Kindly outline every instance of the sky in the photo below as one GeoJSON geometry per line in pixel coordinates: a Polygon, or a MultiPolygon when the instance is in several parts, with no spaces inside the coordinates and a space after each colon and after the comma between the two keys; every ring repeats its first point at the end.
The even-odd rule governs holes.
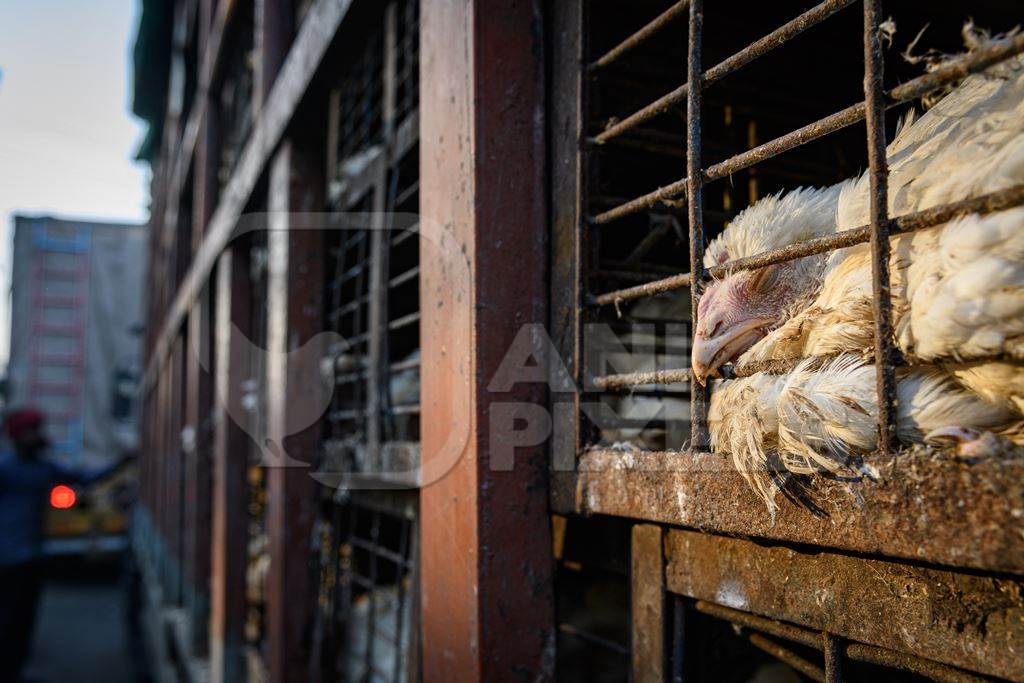
{"type": "Polygon", "coordinates": [[[0,366],[5,366],[8,352],[12,217],[14,213],[47,214],[69,217],[144,222],[148,216],[148,167],[132,160],[145,128],[130,112],[131,88],[130,75],[132,42],[138,21],[138,0],[0,0],[0,228],[0,366]]]}

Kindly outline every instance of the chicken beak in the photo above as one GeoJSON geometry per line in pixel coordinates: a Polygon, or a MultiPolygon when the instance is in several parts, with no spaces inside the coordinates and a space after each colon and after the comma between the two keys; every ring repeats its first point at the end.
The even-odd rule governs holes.
{"type": "Polygon", "coordinates": [[[694,378],[701,386],[705,386],[709,377],[720,377],[721,366],[737,357],[749,348],[763,336],[763,328],[770,320],[758,318],[740,323],[724,330],[712,338],[697,334],[693,343],[691,362],[694,378]]]}

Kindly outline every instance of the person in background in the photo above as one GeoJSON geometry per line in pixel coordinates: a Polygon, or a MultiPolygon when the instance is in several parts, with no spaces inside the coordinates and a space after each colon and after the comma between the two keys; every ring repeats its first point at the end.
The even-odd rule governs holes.
{"type": "Polygon", "coordinates": [[[41,566],[44,517],[50,491],[57,484],[85,486],[110,475],[124,464],[126,458],[96,472],[84,473],[69,470],[43,459],[49,444],[44,434],[45,419],[41,411],[31,408],[22,408],[8,413],[3,424],[10,445],[0,450],[0,683],[14,682],[28,657],[41,585],[41,566]]]}

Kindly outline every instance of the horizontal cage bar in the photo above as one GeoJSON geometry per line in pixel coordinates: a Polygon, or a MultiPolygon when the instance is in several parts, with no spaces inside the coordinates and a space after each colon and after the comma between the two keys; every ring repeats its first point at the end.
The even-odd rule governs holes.
{"type": "MultiPolygon", "coordinates": [[[[700,79],[703,86],[709,85],[736,71],[808,29],[821,22],[848,5],[852,4],[855,0],[829,0],[816,6],[746,47],[705,72],[700,79]]],[[[676,104],[680,104],[686,100],[690,84],[686,83],[600,133],[591,140],[592,144],[601,145],[651,119],[676,104]]]]}
{"type": "MultiPolygon", "coordinates": [[[[850,659],[894,668],[914,673],[940,681],[973,682],[986,680],[962,670],[909,654],[855,642],[839,643],[839,651],[850,659]]],[[[819,650],[824,649],[824,639],[821,633],[704,601],[697,601],[694,606],[697,611],[743,627],[760,631],[819,650]]]]}
{"type": "MultiPolygon", "coordinates": [[[[866,104],[861,102],[705,169],[703,175],[706,182],[717,180],[861,121],[866,117],[866,104]]],[[[1024,34],[1019,34],[977,51],[956,62],[914,79],[889,91],[885,98],[886,107],[890,108],[916,99],[934,90],[1024,52],[1024,34]]],[[[650,208],[660,203],[685,197],[688,179],[684,178],[592,217],[590,223],[603,225],[650,208]]]]}
{"type": "Polygon", "coordinates": [[[589,70],[594,71],[609,66],[633,49],[637,47],[666,27],[673,21],[684,14],[689,4],[688,0],[681,0],[670,7],[657,17],[639,30],[625,39],[589,65],[589,70]]]}
{"type": "MultiPolygon", "coordinates": [[[[889,219],[891,236],[937,226],[959,217],[975,213],[986,214],[1006,210],[1024,204],[1024,184],[1019,186],[889,219]]],[[[870,226],[865,225],[860,227],[792,244],[788,246],[732,261],[706,270],[702,277],[717,278],[742,270],[751,270],[808,256],[844,248],[867,242],[870,237],[870,226]]],[[[683,273],[636,286],[613,291],[589,298],[591,304],[600,306],[609,305],[651,296],[691,286],[691,273],[683,273]]]]}

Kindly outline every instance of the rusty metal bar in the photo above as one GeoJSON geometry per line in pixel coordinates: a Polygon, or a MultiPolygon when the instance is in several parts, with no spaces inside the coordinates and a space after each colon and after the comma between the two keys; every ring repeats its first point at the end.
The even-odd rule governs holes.
{"type": "Polygon", "coordinates": [[[687,383],[691,382],[692,372],[689,368],[674,369],[598,376],[593,378],[594,387],[599,390],[609,391],[630,389],[634,387],[655,384],[662,385],[666,384],[687,383]]]}
{"type": "Polygon", "coordinates": [[[874,327],[874,345],[878,410],[878,451],[883,454],[891,454],[897,448],[896,429],[896,389],[895,368],[897,357],[893,327],[889,264],[890,254],[888,202],[888,167],[886,155],[885,121],[884,66],[879,25],[882,21],[880,0],[864,0],[864,82],[869,172],[870,243],[872,270],[872,308],[874,327]]]}
{"type": "Polygon", "coordinates": [[[329,412],[329,418],[333,421],[352,421],[366,416],[367,412],[365,409],[342,409],[329,412]]]}
{"type": "Polygon", "coordinates": [[[981,71],[1024,52],[1024,33],[1019,33],[998,41],[971,53],[963,59],[945,64],[934,71],[918,77],[892,89],[887,95],[893,104],[914,100],[947,84],[981,71]]]}
{"type": "Polygon", "coordinates": [[[407,202],[408,200],[419,192],[420,184],[419,180],[418,179],[396,194],[394,204],[396,207],[401,206],[407,202]]]}
{"type": "Polygon", "coordinates": [[[832,633],[824,632],[822,638],[825,668],[825,679],[826,683],[842,683],[842,654],[838,637],[832,633]]]}
{"type": "Polygon", "coordinates": [[[744,627],[786,639],[813,648],[820,649],[822,645],[819,634],[811,630],[782,622],[762,617],[749,613],[702,600],[697,600],[694,604],[694,608],[701,613],[744,627]]]}
{"type": "MultiPolygon", "coordinates": [[[[839,649],[850,659],[878,664],[926,676],[938,681],[947,681],[951,683],[975,683],[985,679],[961,670],[912,655],[878,647],[857,643],[847,643],[839,649]]],[[[742,626],[790,640],[818,650],[824,648],[820,634],[811,630],[758,616],[698,599],[694,608],[703,613],[742,626]]]]}
{"type": "Polygon", "coordinates": [[[553,97],[557,120],[550,129],[567,131],[564,136],[557,136],[553,151],[552,192],[552,247],[550,253],[550,287],[551,327],[557,331],[557,353],[567,364],[569,380],[555,390],[551,404],[566,406],[564,429],[554,431],[550,456],[554,468],[572,468],[590,427],[582,415],[584,365],[583,326],[593,315],[583,304],[582,297],[595,264],[599,243],[588,235],[586,222],[598,169],[591,162],[585,141],[590,120],[592,79],[588,78],[585,67],[590,55],[590,3],[585,0],[573,0],[558,4],[559,10],[553,14],[558,26],[564,26],[568,37],[553,41],[553,71],[567,87],[560,87],[553,97]]]}
{"type": "Polygon", "coordinates": [[[633,683],[662,683],[665,679],[665,613],[666,603],[662,530],[658,525],[638,524],[631,529],[631,576],[632,678],[633,683]]]}
{"type": "MultiPolygon", "coordinates": [[[[973,198],[959,201],[889,219],[889,235],[907,233],[940,225],[956,218],[974,213],[985,214],[1006,210],[1024,204],[1024,184],[973,198]]],[[[860,227],[796,243],[788,246],[732,261],[706,270],[705,277],[718,278],[742,270],[749,270],[869,242],[872,227],[866,225],[860,227]]],[[[691,273],[683,273],[632,287],[605,293],[591,298],[590,303],[597,305],[608,305],[654,295],[691,286],[691,273]]]]}
{"type": "MultiPolygon", "coordinates": [[[[703,197],[701,108],[702,98],[701,69],[703,14],[703,0],[691,0],[690,7],[687,67],[688,81],[696,86],[689,88],[687,102],[687,175],[689,179],[688,196],[689,246],[691,272],[697,272],[701,269],[704,249],[703,220],[703,197]]],[[[691,390],[691,404],[690,423],[691,427],[690,448],[696,452],[708,449],[707,407],[709,387],[693,384],[691,390]]],[[[700,293],[697,287],[691,289],[692,331],[697,330],[700,293]]]]}
{"type": "Polygon", "coordinates": [[[825,683],[826,679],[825,671],[820,667],[808,661],[791,650],[780,645],[756,632],[748,634],[748,641],[757,648],[783,662],[815,681],[825,683]]]}
{"type": "Polygon", "coordinates": [[[420,367],[421,363],[420,358],[413,358],[391,363],[390,368],[389,368],[392,374],[417,369],[420,367]]]}
{"type": "Polygon", "coordinates": [[[418,223],[403,230],[391,238],[391,246],[397,246],[412,237],[419,235],[420,228],[418,223]]]}
{"type": "Polygon", "coordinates": [[[593,71],[609,66],[631,50],[635,48],[666,27],[677,18],[682,16],[688,4],[688,0],[680,0],[660,15],[590,64],[588,68],[593,71]]]}
{"type": "MultiPolygon", "coordinates": [[[[717,180],[863,120],[867,111],[866,102],[861,102],[710,167],[704,171],[705,181],[717,180]]],[[[955,63],[914,79],[888,92],[884,98],[886,109],[917,98],[942,86],[983,70],[1024,51],[1024,33],[970,54],[955,63]]],[[[663,201],[680,197],[686,193],[687,179],[683,179],[631,200],[591,218],[591,223],[602,225],[652,207],[663,201]]]]}
{"type": "Polygon", "coordinates": [[[332,281],[331,286],[337,287],[343,284],[349,280],[359,275],[365,269],[367,264],[363,261],[352,266],[340,274],[332,281]]]}
{"type": "Polygon", "coordinates": [[[677,595],[672,597],[673,607],[672,636],[673,645],[672,650],[672,683],[684,683],[685,657],[686,601],[681,597],[677,595]]]}
{"type": "Polygon", "coordinates": [[[316,591],[307,563],[316,510],[315,482],[308,476],[308,464],[317,452],[320,439],[319,429],[294,430],[293,424],[308,424],[305,401],[322,389],[294,376],[287,366],[288,352],[301,346],[321,332],[324,289],[324,231],[292,229],[291,212],[323,207],[324,169],[321,146],[306,138],[285,139],[271,165],[269,181],[270,230],[268,234],[267,316],[267,440],[279,453],[273,458],[264,451],[267,496],[266,525],[271,559],[266,581],[266,665],[270,679],[284,683],[309,680],[309,664],[304,633],[313,613],[316,591]]]}
{"type": "MultiPolygon", "coordinates": [[[[831,16],[844,7],[851,4],[855,0],[827,0],[804,13],[746,47],[710,69],[699,77],[700,82],[706,87],[734,72],[831,16]]],[[[592,142],[599,145],[630,130],[687,99],[689,84],[699,79],[693,78],[679,87],[607,129],[593,138],[592,142]]]]}
{"type": "Polygon", "coordinates": [[[417,311],[397,318],[388,322],[387,327],[389,331],[395,331],[419,322],[421,317],[421,313],[417,311]]]}
{"type": "Polygon", "coordinates": [[[851,659],[915,673],[937,681],[949,683],[984,683],[987,679],[951,667],[903,653],[883,648],[857,643],[848,643],[843,649],[847,657],[851,659]]]}
{"type": "Polygon", "coordinates": [[[212,496],[210,602],[210,680],[214,683],[223,683],[242,680],[245,672],[243,651],[244,641],[246,556],[246,510],[240,503],[246,498],[246,464],[248,436],[231,416],[241,409],[241,394],[238,379],[245,376],[244,360],[238,351],[232,352],[232,324],[236,325],[242,334],[249,335],[250,307],[246,250],[232,246],[222,254],[217,264],[214,324],[215,378],[212,496]]]}
{"type": "Polygon", "coordinates": [[[402,415],[419,414],[421,410],[421,406],[418,404],[407,404],[391,406],[389,412],[393,415],[402,415]]]}
{"type": "Polygon", "coordinates": [[[352,301],[329,312],[328,316],[331,321],[336,322],[347,315],[361,309],[369,300],[368,296],[365,295],[354,298],[352,301]]]}
{"type": "Polygon", "coordinates": [[[420,270],[419,266],[415,266],[398,275],[391,278],[388,283],[390,288],[395,288],[407,282],[418,278],[420,270]]]}

